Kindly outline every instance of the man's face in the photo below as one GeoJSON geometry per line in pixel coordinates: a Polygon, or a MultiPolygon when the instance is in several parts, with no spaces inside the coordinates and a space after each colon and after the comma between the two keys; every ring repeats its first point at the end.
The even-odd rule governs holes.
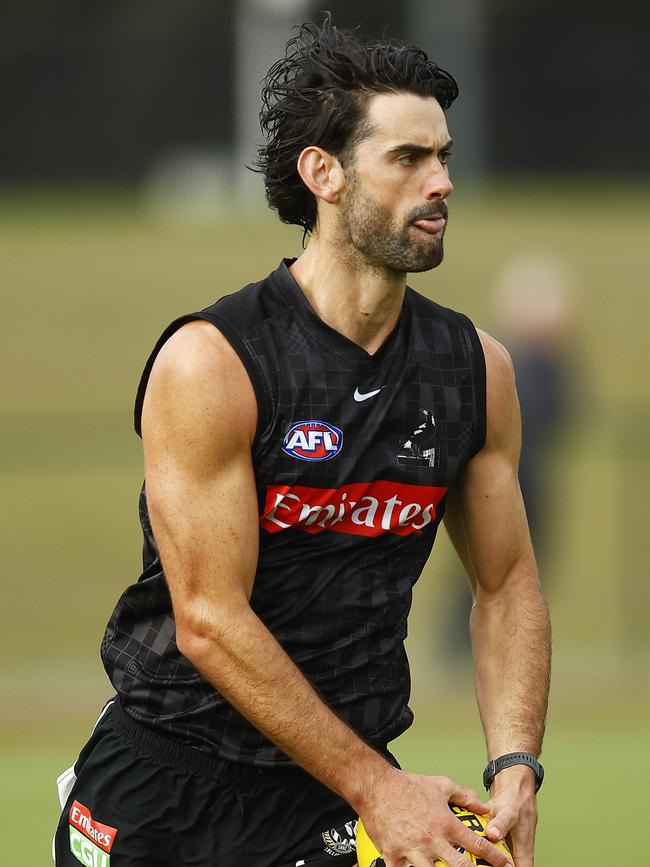
{"type": "Polygon", "coordinates": [[[443,240],[447,217],[446,199],[454,189],[449,179],[447,164],[451,143],[444,114],[436,99],[405,93],[377,95],[371,98],[366,118],[371,127],[370,135],[359,143],[346,170],[347,185],[341,211],[340,227],[346,238],[370,266],[400,272],[421,272],[437,266],[443,259],[443,240]]]}

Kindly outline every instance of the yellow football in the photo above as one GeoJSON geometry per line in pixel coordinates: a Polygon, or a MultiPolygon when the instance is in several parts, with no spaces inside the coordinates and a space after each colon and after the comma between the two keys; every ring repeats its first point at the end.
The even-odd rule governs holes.
{"type": "MultiPolygon", "coordinates": [[[[356,842],[357,846],[357,857],[359,867],[386,867],[380,853],[370,839],[360,819],[357,826],[356,842]]],[[[490,820],[489,816],[483,816],[475,813],[465,808],[450,804],[450,808],[457,818],[471,830],[481,836],[486,837],[486,828],[490,820]]],[[[464,853],[470,864],[483,865],[487,863],[479,857],[463,849],[459,850],[464,853]]],[[[509,849],[503,840],[493,844],[505,853],[510,854],[509,849]]],[[[446,862],[436,860],[433,867],[447,867],[446,862]]]]}

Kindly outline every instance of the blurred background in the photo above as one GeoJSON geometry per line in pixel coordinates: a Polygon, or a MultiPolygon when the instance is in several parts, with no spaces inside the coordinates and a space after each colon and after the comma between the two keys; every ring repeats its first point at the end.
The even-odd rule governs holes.
{"type": "MultiPolygon", "coordinates": [[[[116,598],[141,571],[137,497],[142,478],[141,444],[132,429],[132,403],[141,368],[166,323],[268,273],[282,257],[300,255],[301,231],[281,225],[264,204],[261,178],[246,169],[258,143],[259,82],[298,22],[320,19],[320,6],[306,0],[115,0],[97,5],[73,0],[5,0],[0,6],[0,286],[2,293],[2,556],[0,757],[2,761],[0,860],[15,867],[50,864],[49,843],[59,813],[53,778],[75,759],[110,688],[99,661],[100,638],[116,598]]],[[[645,61],[649,16],[647,5],[621,0],[615,5],[534,0],[428,0],[404,2],[329,0],[338,25],[362,24],[363,32],[415,41],[458,78],[461,95],[447,117],[457,148],[452,170],[456,187],[443,267],[411,280],[413,286],[447,306],[462,310],[509,346],[515,362],[524,419],[523,485],[555,627],[554,681],[544,757],[548,777],[540,797],[539,865],[600,863],[606,844],[607,860],[650,865],[639,809],[650,764],[648,669],[650,661],[647,492],[650,488],[650,360],[648,287],[650,86],[645,61]]],[[[443,532],[415,594],[408,649],[413,663],[415,726],[394,748],[405,767],[448,775],[479,789],[484,757],[467,649],[464,581],[443,532]]]]}

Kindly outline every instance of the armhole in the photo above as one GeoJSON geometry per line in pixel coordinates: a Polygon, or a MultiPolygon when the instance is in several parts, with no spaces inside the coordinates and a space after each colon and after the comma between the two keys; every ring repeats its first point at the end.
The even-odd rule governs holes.
{"type": "Polygon", "coordinates": [[[164,330],[147,361],[140,380],[136,396],[134,410],[134,427],[137,435],[141,437],[141,418],[144,399],[149,378],[156,358],[163,346],[172,335],[184,325],[192,321],[203,320],[212,323],[226,338],[240,359],[252,383],[258,406],[258,417],[255,437],[257,438],[267,425],[268,407],[268,396],[262,376],[244,342],[228,323],[217,315],[205,312],[197,312],[182,316],[175,320],[164,330]]]}
{"type": "Polygon", "coordinates": [[[464,325],[464,333],[469,343],[469,349],[473,363],[474,402],[476,417],[476,428],[473,442],[468,459],[473,458],[485,445],[487,433],[487,380],[485,354],[477,331],[471,320],[463,314],[457,314],[462,318],[464,325]]]}

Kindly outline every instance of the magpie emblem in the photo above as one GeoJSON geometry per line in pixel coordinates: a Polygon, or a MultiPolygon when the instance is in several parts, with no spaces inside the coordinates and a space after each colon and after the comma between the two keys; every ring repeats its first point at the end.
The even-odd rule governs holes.
{"type": "Polygon", "coordinates": [[[418,414],[418,419],[416,424],[408,434],[400,439],[398,444],[397,459],[398,463],[403,466],[434,467],[439,466],[440,458],[440,450],[437,446],[437,435],[436,424],[432,411],[420,407],[418,414]]]}

